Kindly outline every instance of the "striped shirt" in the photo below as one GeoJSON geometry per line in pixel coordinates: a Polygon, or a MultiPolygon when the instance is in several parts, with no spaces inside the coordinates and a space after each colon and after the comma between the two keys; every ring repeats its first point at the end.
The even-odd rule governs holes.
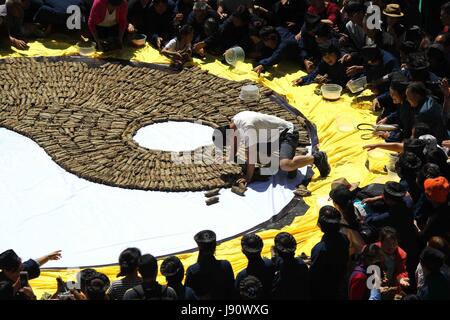
{"type": "Polygon", "coordinates": [[[122,300],[124,295],[127,290],[132,288],[143,283],[141,278],[133,278],[131,279],[127,278],[123,278],[118,280],[113,281],[108,291],[108,295],[109,295],[111,300],[122,300]]]}

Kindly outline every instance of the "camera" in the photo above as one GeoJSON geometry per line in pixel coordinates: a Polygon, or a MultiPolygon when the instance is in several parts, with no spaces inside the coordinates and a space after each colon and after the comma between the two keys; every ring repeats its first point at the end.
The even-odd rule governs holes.
{"type": "Polygon", "coordinates": [[[27,287],[29,286],[28,282],[29,280],[28,273],[27,271],[23,271],[21,272],[20,273],[20,277],[19,275],[20,283],[20,287],[22,288],[27,287]]]}

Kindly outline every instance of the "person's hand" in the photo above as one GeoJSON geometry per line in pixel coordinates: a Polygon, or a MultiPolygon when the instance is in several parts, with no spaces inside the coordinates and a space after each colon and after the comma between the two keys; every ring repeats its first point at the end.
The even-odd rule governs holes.
{"type": "Polygon", "coordinates": [[[158,50],[159,50],[163,49],[161,48],[163,40],[163,38],[159,37],[157,37],[156,42],[156,46],[158,50]]]}
{"type": "Polygon", "coordinates": [[[296,26],[296,23],[295,22],[291,22],[290,21],[286,22],[287,29],[288,28],[292,28],[296,26]]]}
{"type": "Polygon", "coordinates": [[[304,62],[305,68],[307,72],[307,73],[311,73],[314,69],[314,64],[311,60],[305,59],[304,62]]]}
{"type": "Polygon", "coordinates": [[[23,294],[28,298],[31,300],[36,300],[36,296],[35,296],[33,291],[31,287],[24,287],[20,289],[19,292],[23,294]]]}
{"type": "Polygon", "coordinates": [[[246,178],[241,178],[237,180],[236,183],[238,185],[243,185],[245,188],[248,184],[248,182],[246,178]]]}
{"type": "Polygon", "coordinates": [[[74,296],[75,300],[87,300],[87,298],[83,293],[78,291],[79,290],[71,289],[70,291],[73,296],[74,296]]]}
{"type": "Polygon", "coordinates": [[[301,30],[296,36],[295,34],[295,40],[298,42],[301,40],[302,36],[301,30]]]}
{"type": "Polygon", "coordinates": [[[363,67],[361,66],[352,66],[347,68],[346,73],[348,77],[352,77],[359,73],[361,73],[363,71],[363,67]]]}
{"type": "Polygon", "coordinates": [[[378,125],[386,124],[388,119],[387,117],[386,117],[382,119],[377,122],[377,126],[378,125]]]}
{"type": "Polygon", "coordinates": [[[365,145],[364,144],[363,149],[367,149],[367,151],[370,151],[375,149],[379,147],[379,145],[377,144],[367,144],[369,145],[365,145]]]}
{"type": "Polygon", "coordinates": [[[331,20],[327,19],[322,19],[321,22],[325,24],[327,24],[331,27],[335,26],[334,25],[334,24],[331,20]]]}
{"type": "Polygon", "coordinates": [[[25,50],[29,48],[27,42],[23,40],[18,39],[11,37],[10,38],[10,42],[12,46],[20,50],[25,50]]]}
{"type": "Polygon", "coordinates": [[[450,97],[450,89],[449,82],[447,78],[444,78],[440,83],[440,87],[442,94],[443,92],[444,97],[450,97]]]}
{"type": "Polygon", "coordinates": [[[258,74],[258,78],[260,76],[263,71],[264,73],[264,67],[263,65],[259,65],[252,70],[258,74]]]}
{"type": "Polygon", "coordinates": [[[175,21],[180,22],[183,20],[184,16],[182,13],[178,13],[177,15],[176,13],[175,20],[175,21]]]}
{"type": "Polygon", "coordinates": [[[407,278],[402,278],[399,280],[399,284],[402,288],[406,288],[410,286],[410,280],[407,278]]]}
{"type": "Polygon", "coordinates": [[[351,54],[344,54],[339,60],[339,62],[343,64],[348,62],[351,61],[352,57],[351,54]]]}
{"type": "Polygon", "coordinates": [[[382,287],[381,286],[380,291],[382,298],[382,300],[393,300],[395,295],[397,291],[397,287],[382,287]]]}
{"type": "Polygon", "coordinates": [[[378,99],[375,98],[372,103],[372,110],[375,112],[381,110],[382,108],[378,100],[378,99]]]}
{"type": "Polygon", "coordinates": [[[228,15],[226,13],[222,12],[218,12],[219,18],[222,20],[226,19],[228,15]]]}
{"type": "Polygon", "coordinates": [[[326,73],[324,76],[320,75],[316,76],[315,81],[315,82],[319,84],[323,84],[327,83],[329,79],[328,80],[328,76],[326,73]]]}
{"type": "Polygon", "coordinates": [[[303,78],[301,78],[294,80],[292,83],[292,85],[297,86],[299,86],[303,84],[304,82],[303,78]]]}
{"type": "Polygon", "coordinates": [[[377,197],[366,198],[361,201],[361,203],[365,204],[367,203],[371,203],[382,199],[384,197],[380,196],[375,196],[377,197]]]}
{"type": "Polygon", "coordinates": [[[128,32],[131,33],[135,33],[137,31],[133,24],[129,23],[127,29],[128,32]]]}
{"type": "Polygon", "coordinates": [[[386,131],[375,131],[374,134],[382,138],[387,139],[390,135],[390,133],[386,131]]]}
{"type": "Polygon", "coordinates": [[[57,250],[57,251],[52,252],[47,255],[47,257],[48,261],[52,261],[59,260],[62,258],[61,250],[57,250]]]}

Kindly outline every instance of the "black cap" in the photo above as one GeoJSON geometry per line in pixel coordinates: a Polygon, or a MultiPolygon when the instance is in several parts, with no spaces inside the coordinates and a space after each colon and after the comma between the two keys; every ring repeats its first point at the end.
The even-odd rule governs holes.
{"type": "Polygon", "coordinates": [[[330,191],[329,196],[331,199],[337,203],[346,203],[353,200],[355,198],[355,194],[349,190],[346,186],[342,185],[340,185],[330,191]]]}
{"type": "Polygon", "coordinates": [[[308,13],[306,13],[305,18],[305,25],[306,31],[312,31],[316,29],[319,25],[321,20],[320,16],[314,14],[308,13]]]}
{"type": "Polygon", "coordinates": [[[364,46],[361,51],[361,53],[365,61],[372,61],[377,59],[381,57],[381,52],[379,48],[375,45],[370,45],[372,46],[364,46]]]}
{"type": "Polygon", "coordinates": [[[247,276],[240,282],[239,286],[239,290],[241,297],[247,300],[249,300],[260,299],[263,293],[262,292],[263,286],[261,281],[257,278],[253,276],[247,276]]]}
{"type": "Polygon", "coordinates": [[[350,1],[346,6],[345,4],[344,10],[347,14],[351,15],[358,12],[366,12],[366,7],[361,3],[357,1],[350,1]]]}
{"type": "Polygon", "coordinates": [[[20,265],[21,261],[19,256],[11,249],[8,250],[0,254],[0,269],[3,270],[16,270],[20,265]]]}
{"type": "Polygon", "coordinates": [[[194,239],[197,244],[197,245],[201,245],[212,244],[216,242],[216,235],[213,231],[209,230],[205,230],[201,231],[194,236],[194,239]]]}
{"type": "Polygon", "coordinates": [[[263,246],[263,242],[261,238],[258,235],[254,234],[247,234],[242,237],[241,241],[241,245],[244,251],[250,253],[260,253],[262,250],[263,246]]]}
{"type": "Polygon", "coordinates": [[[404,187],[399,183],[397,182],[390,181],[385,184],[384,189],[384,196],[386,197],[397,199],[401,199],[406,195],[406,191],[404,187]]]}
{"type": "Polygon", "coordinates": [[[175,256],[170,256],[163,261],[160,269],[163,276],[167,277],[171,277],[177,275],[182,269],[183,271],[183,266],[179,258],[175,256]]]}
{"type": "Polygon", "coordinates": [[[421,254],[420,259],[421,264],[428,269],[433,272],[439,271],[442,266],[444,262],[445,256],[443,253],[436,249],[431,247],[426,247],[421,254]]]}
{"type": "Polygon", "coordinates": [[[277,250],[283,253],[295,253],[297,245],[295,238],[290,234],[286,232],[282,232],[278,234],[277,234],[275,238],[275,246],[277,250]]]}

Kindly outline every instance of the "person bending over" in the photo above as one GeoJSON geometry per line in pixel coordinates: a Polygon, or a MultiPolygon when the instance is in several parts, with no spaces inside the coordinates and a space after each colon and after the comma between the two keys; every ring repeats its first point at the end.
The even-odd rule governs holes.
{"type": "MultiPolygon", "coordinates": [[[[239,142],[243,141],[245,146],[246,168],[246,175],[238,180],[237,183],[247,185],[252,179],[254,174],[257,157],[257,149],[259,144],[269,144],[268,149],[274,146],[279,147],[279,166],[282,171],[296,173],[297,169],[301,168],[308,165],[316,165],[322,177],[326,177],[330,172],[330,166],[328,162],[326,153],[319,151],[309,155],[295,156],[295,152],[298,145],[298,132],[295,128],[293,123],[284,120],[274,116],[251,111],[244,111],[237,114],[233,117],[232,122],[228,125],[215,129],[213,136],[214,143],[218,149],[222,149],[228,146],[232,147],[232,154],[236,156],[239,142]]],[[[263,155],[264,156],[271,154],[274,150],[263,155]]]]}

